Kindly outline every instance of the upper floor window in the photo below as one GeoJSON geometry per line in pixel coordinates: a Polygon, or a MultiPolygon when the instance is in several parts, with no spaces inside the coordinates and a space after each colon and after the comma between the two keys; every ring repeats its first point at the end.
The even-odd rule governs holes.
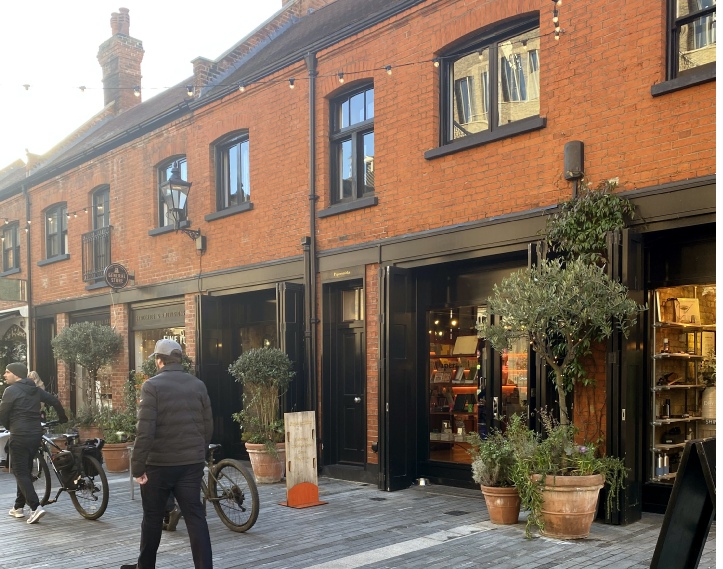
{"type": "MultiPolygon", "coordinates": [[[[180,176],[182,180],[187,181],[187,162],[185,157],[181,156],[164,161],[158,168],[158,186],[157,190],[158,200],[158,210],[159,214],[158,227],[174,226],[174,221],[168,217],[168,206],[163,197],[159,189],[163,183],[167,182],[171,178],[173,167],[178,167],[180,176]]],[[[185,205],[185,196],[181,194],[181,208],[178,212],[179,219],[179,223],[186,221],[187,211],[185,205]]]]}
{"type": "Polygon", "coordinates": [[[670,0],[670,9],[669,21],[671,22],[668,41],[670,51],[669,62],[669,79],[695,71],[706,65],[714,68],[716,60],[716,0],[670,0]]]}
{"type": "Polygon", "coordinates": [[[374,87],[369,85],[337,97],[332,103],[331,140],[332,174],[332,203],[349,202],[373,194],[375,189],[374,151],[374,87]]]}
{"type": "Polygon", "coordinates": [[[249,152],[249,137],[247,132],[229,137],[216,145],[217,191],[217,207],[218,211],[241,205],[250,201],[249,152]]]}
{"type": "Polygon", "coordinates": [[[6,224],[2,227],[2,271],[4,272],[20,268],[20,252],[18,223],[12,223],[6,224]]]}
{"type": "Polygon", "coordinates": [[[110,226],[110,189],[107,185],[93,192],[93,229],[95,230],[104,228],[110,226]]]}
{"type": "Polygon", "coordinates": [[[444,56],[445,65],[443,69],[444,139],[445,144],[484,131],[492,132],[504,126],[527,118],[540,116],[540,62],[539,15],[501,31],[495,31],[464,45],[453,53],[444,56]]]}
{"type": "Polygon", "coordinates": [[[63,203],[54,206],[47,210],[45,215],[46,251],[46,257],[47,259],[68,253],[67,215],[67,205],[63,203]]]}

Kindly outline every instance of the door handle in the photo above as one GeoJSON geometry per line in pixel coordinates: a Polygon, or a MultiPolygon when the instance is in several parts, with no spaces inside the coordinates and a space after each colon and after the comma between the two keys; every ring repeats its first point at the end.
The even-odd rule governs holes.
{"type": "Polygon", "coordinates": [[[354,401],[355,403],[359,403],[361,402],[361,398],[357,396],[358,397],[354,397],[354,401]]]}
{"type": "Polygon", "coordinates": [[[499,415],[499,401],[498,397],[493,397],[492,406],[493,417],[494,419],[498,419],[499,418],[498,413],[499,415]]]}

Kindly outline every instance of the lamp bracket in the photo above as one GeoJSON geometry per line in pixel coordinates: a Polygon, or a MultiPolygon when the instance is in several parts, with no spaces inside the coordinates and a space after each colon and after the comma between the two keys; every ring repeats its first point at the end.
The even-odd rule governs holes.
{"type": "Polygon", "coordinates": [[[200,229],[196,230],[184,228],[179,228],[178,231],[180,231],[191,238],[192,240],[196,241],[201,235],[201,231],[200,229]]]}

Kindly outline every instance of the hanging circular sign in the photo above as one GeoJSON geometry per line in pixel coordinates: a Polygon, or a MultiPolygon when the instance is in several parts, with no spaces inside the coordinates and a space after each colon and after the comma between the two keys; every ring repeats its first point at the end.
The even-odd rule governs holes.
{"type": "Polygon", "coordinates": [[[105,281],[112,289],[122,289],[128,284],[129,276],[127,269],[123,265],[116,263],[112,263],[105,268],[104,275],[105,281]]]}

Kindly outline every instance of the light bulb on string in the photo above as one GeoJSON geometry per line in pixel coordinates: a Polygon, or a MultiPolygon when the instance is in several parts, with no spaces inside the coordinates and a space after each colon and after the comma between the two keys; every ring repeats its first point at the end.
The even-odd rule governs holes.
{"type": "Polygon", "coordinates": [[[337,76],[338,76],[339,83],[343,84],[344,82],[344,73],[342,72],[338,72],[337,76]]]}
{"type": "Polygon", "coordinates": [[[295,79],[296,78],[290,78],[289,81],[289,85],[290,89],[294,89],[295,79]]]}
{"type": "Polygon", "coordinates": [[[388,75],[392,75],[392,67],[391,65],[387,65],[385,68],[386,71],[388,75]]]}

